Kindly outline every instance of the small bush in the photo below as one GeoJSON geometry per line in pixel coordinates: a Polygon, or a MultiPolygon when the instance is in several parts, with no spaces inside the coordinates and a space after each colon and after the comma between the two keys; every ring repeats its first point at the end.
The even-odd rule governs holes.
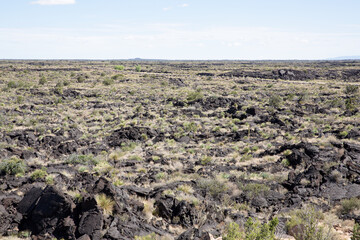
{"type": "Polygon", "coordinates": [[[24,175],[26,170],[26,166],[24,161],[15,157],[13,157],[9,159],[6,159],[0,162],[0,172],[1,174],[16,175],[24,175]]]}
{"type": "Polygon", "coordinates": [[[81,83],[85,82],[85,78],[82,76],[78,76],[77,78],[77,82],[80,83],[81,83]]]}
{"type": "Polygon", "coordinates": [[[355,210],[360,209],[360,199],[356,198],[351,198],[349,199],[345,199],[341,201],[341,208],[340,210],[341,214],[347,214],[355,210]]]}
{"type": "Polygon", "coordinates": [[[190,92],[187,94],[187,98],[186,98],[188,102],[199,100],[203,98],[204,96],[200,90],[195,90],[197,91],[190,92]]]}
{"type": "Polygon", "coordinates": [[[17,88],[19,85],[19,83],[12,80],[8,82],[7,85],[8,88],[17,88]]]}
{"type": "Polygon", "coordinates": [[[31,175],[31,179],[34,181],[38,179],[45,179],[45,178],[47,175],[46,168],[41,168],[43,169],[38,169],[34,171],[31,175]]]}
{"type": "Polygon", "coordinates": [[[245,186],[246,187],[241,187],[246,194],[247,195],[251,198],[256,197],[262,194],[266,194],[270,189],[269,186],[268,186],[264,184],[254,183],[250,183],[245,186]]]}
{"type": "Polygon", "coordinates": [[[352,235],[351,240],[360,240],[360,226],[359,224],[355,224],[353,230],[353,237],[352,235]]]}
{"type": "Polygon", "coordinates": [[[277,108],[281,107],[282,103],[282,100],[280,96],[276,95],[272,96],[271,96],[269,100],[269,105],[272,107],[277,108]]]}
{"type": "Polygon", "coordinates": [[[239,240],[243,239],[244,235],[243,231],[241,231],[240,227],[237,223],[233,222],[231,222],[228,226],[225,232],[227,233],[223,236],[223,240],[239,240]]]}
{"type": "Polygon", "coordinates": [[[331,231],[331,227],[320,226],[319,224],[321,219],[323,219],[323,215],[321,211],[317,210],[313,207],[307,206],[301,209],[293,211],[290,215],[290,220],[286,224],[287,229],[289,234],[293,236],[297,240],[329,240],[333,239],[333,235],[331,231]]]}
{"type": "Polygon", "coordinates": [[[201,159],[200,163],[202,164],[200,165],[204,165],[204,166],[212,163],[212,157],[210,156],[203,156],[201,159]]]}
{"type": "Polygon", "coordinates": [[[141,72],[141,67],[142,66],[138,65],[135,67],[135,71],[137,72],[141,72]]]}
{"type": "Polygon", "coordinates": [[[225,183],[222,181],[215,179],[201,179],[197,182],[197,186],[200,188],[205,190],[205,191],[210,193],[213,197],[217,197],[218,195],[227,191],[227,187],[225,183]]]}
{"type": "Polygon", "coordinates": [[[143,236],[135,236],[135,240],[157,240],[157,237],[155,233],[151,233],[151,234],[143,236]]]}
{"type": "Polygon", "coordinates": [[[66,160],[65,159],[65,163],[69,164],[78,165],[76,164],[81,164],[85,165],[89,163],[96,164],[99,162],[92,154],[87,155],[83,155],[73,154],[69,156],[68,156],[66,160]]]}
{"type": "Polygon", "coordinates": [[[105,215],[111,215],[113,210],[114,205],[115,203],[111,198],[104,194],[98,194],[100,195],[96,195],[95,198],[97,203],[102,209],[105,215]]]}
{"type": "Polygon", "coordinates": [[[103,84],[106,86],[110,86],[110,85],[114,84],[114,79],[107,78],[103,80],[103,84]]]}
{"type": "Polygon", "coordinates": [[[115,75],[114,75],[110,78],[114,80],[115,80],[123,78],[125,76],[122,74],[117,74],[115,75]]]}
{"type": "Polygon", "coordinates": [[[230,223],[226,230],[226,234],[227,235],[223,236],[223,240],[275,240],[275,229],[279,222],[277,218],[272,219],[269,223],[266,223],[262,224],[257,220],[255,221],[251,218],[249,218],[245,224],[245,231],[241,231],[241,230],[238,224],[234,223],[230,223]]]}
{"type": "Polygon", "coordinates": [[[46,84],[47,81],[45,77],[43,75],[39,80],[39,85],[43,85],[46,84]]]}
{"type": "Polygon", "coordinates": [[[116,70],[117,70],[121,71],[125,69],[126,68],[122,65],[118,65],[113,68],[116,70]]]}
{"type": "Polygon", "coordinates": [[[358,93],[359,87],[360,86],[354,85],[347,85],[344,91],[345,94],[348,95],[353,95],[357,93],[358,93]]]}
{"type": "Polygon", "coordinates": [[[275,229],[279,222],[277,218],[272,219],[269,223],[267,223],[261,224],[258,220],[253,222],[253,218],[249,218],[245,224],[245,226],[246,240],[275,240],[275,229]]]}

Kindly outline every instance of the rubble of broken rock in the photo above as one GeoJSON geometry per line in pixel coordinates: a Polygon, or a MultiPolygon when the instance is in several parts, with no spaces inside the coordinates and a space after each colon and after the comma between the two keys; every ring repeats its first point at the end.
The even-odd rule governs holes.
{"type": "MultiPolygon", "coordinates": [[[[62,62],[0,61],[0,161],[0,236],[30,237],[37,239],[138,239],[142,236],[154,236],[150,239],[210,239],[223,236],[230,221],[243,226],[249,217],[265,222],[275,217],[281,221],[276,230],[278,239],[292,233],[286,226],[290,212],[308,205],[314,206],[325,215],[337,216],[331,228],[335,231],[348,222],[360,224],[360,205],[348,211],[342,211],[343,200],[360,199],[360,123],[358,86],[360,63],[355,61],[331,62],[157,62],[145,61],[140,63],[143,67],[141,72],[135,71],[136,62],[62,62]],[[120,71],[113,67],[122,64],[125,69],[120,71]],[[114,79],[110,86],[102,80],[114,79]],[[40,78],[46,78],[46,83],[40,84],[40,78]]],[[[343,239],[350,239],[350,235],[342,234],[343,239]]]]}

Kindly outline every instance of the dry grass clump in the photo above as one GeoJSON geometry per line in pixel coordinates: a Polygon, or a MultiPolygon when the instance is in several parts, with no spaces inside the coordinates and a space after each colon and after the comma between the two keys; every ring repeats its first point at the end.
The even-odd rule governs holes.
{"type": "Polygon", "coordinates": [[[95,196],[96,201],[99,206],[100,206],[103,211],[105,215],[112,215],[113,209],[115,203],[113,199],[105,194],[99,194],[95,196]]]}

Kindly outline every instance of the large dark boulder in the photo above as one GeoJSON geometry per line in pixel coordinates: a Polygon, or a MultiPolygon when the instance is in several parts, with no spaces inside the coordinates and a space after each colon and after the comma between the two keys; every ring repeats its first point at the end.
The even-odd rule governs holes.
{"type": "Polygon", "coordinates": [[[72,200],[52,186],[48,186],[43,190],[40,188],[34,188],[27,192],[24,197],[19,204],[17,209],[24,216],[21,223],[20,230],[29,230],[35,235],[54,234],[56,231],[60,235],[55,237],[71,238],[71,236],[65,235],[64,236],[65,232],[59,231],[59,227],[65,224],[61,224],[61,221],[70,215],[74,206],[72,200]]]}

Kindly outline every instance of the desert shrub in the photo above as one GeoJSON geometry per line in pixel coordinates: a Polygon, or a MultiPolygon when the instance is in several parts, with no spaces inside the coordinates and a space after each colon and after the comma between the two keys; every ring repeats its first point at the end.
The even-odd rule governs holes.
{"type": "Polygon", "coordinates": [[[250,183],[246,185],[243,187],[240,183],[240,187],[246,194],[248,196],[251,198],[256,197],[262,194],[266,194],[270,189],[268,185],[257,183],[250,183]]]}
{"type": "Polygon", "coordinates": [[[142,66],[138,65],[135,67],[135,71],[137,72],[141,72],[141,67],[142,66]]]}
{"type": "Polygon", "coordinates": [[[19,95],[18,97],[17,95],[16,102],[18,104],[19,104],[23,103],[24,99],[25,98],[21,95],[19,95]]]}
{"type": "Polygon", "coordinates": [[[157,240],[157,237],[155,233],[151,233],[151,234],[143,236],[135,236],[135,240],[157,240]]]}
{"type": "Polygon", "coordinates": [[[120,70],[121,71],[125,69],[126,68],[122,65],[118,65],[113,68],[116,70],[120,70]]]}
{"type": "Polygon", "coordinates": [[[43,167],[42,169],[38,169],[33,172],[30,177],[32,177],[30,178],[34,181],[38,179],[45,179],[46,175],[47,177],[47,173],[46,171],[47,169],[43,167]]]}
{"type": "Polygon", "coordinates": [[[115,202],[111,198],[104,194],[99,194],[95,196],[96,201],[98,205],[99,206],[100,206],[104,213],[104,214],[109,215],[113,214],[112,213],[115,202]]]}
{"type": "Polygon", "coordinates": [[[345,106],[346,110],[351,111],[352,111],[356,110],[357,106],[357,98],[352,96],[353,97],[348,97],[345,101],[345,106]]]}
{"type": "Polygon", "coordinates": [[[91,154],[85,155],[73,154],[69,156],[68,156],[66,160],[65,159],[65,163],[70,164],[76,165],[78,164],[82,164],[84,165],[89,163],[96,164],[100,161],[97,159],[91,154]]]}
{"type": "Polygon", "coordinates": [[[345,88],[344,93],[347,95],[353,95],[357,93],[359,89],[359,86],[355,85],[347,85],[345,88]]]}
{"type": "Polygon", "coordinates": [[[234,223],[230,223],[226,230],[226,235],[222,237],[225,240],[275,240],[275,229],[279,222],[277,218],[272,219],[269,223],[265,223],[261,224],[258,220],[255,221],[251,218],[249,218],[245,224],[245,231],[241,231],[241,230],[238,224],[234,223]]]}
{"type": "Polygon", "coordinates": [[[212,157],[210,156],[203,156],[200,161],[201,165],[205,165],[204,166],[209,164],[212,163],[212,157]]]}
{"type": "Polygon", "coordinates": [[[63,90],[64,84],[62,81],[60,81],[55,85],[55,89],[54,92],[58,94],[63,94],[63,90]]]}
{"type": "Polygon", "coordinates": [[[340,212],[343,214],[347,214],[355,210],[360,209],[360,199],[356,198],[351,198],[349,199],[345,199],[341,201],[341,205],[340,212]]]}
{"type": "Polygon", "coordinates": [[[0,172],[1,174],[16,175],[24,175],[26,170],[26,165],[24,161],[15,157],[11,157],[10,159],[6,159],[1,161],[0,164],[0,172]]]}
{"type": "Polygon", "coordinates": [[[241,231],[240,227],[237,223],[233,222],[231,222],[228,226],[225,232],[227,233],[224,235],[223,236],[223,240],[239,240],[243,239],[244,235],[243,231],[241,231]]]}
{"type": "Polygon", "coordinates": [[[190,92],[187,94],[187,98],[186,98],[188,102],[199,100],[203,98],[204,96],[200,89],[197,90],[192,92],[190,92]]]}
{"type": "Polygon", "coordinates": [[[280,96],[276,95],[272,96],[269,99],[269,106],[276,108],[277,108],[281,107],[282,103],[282,100],[280,96]]]}
{"type": "Polygon", "coordinates": [[[353,230],[353,237],[352,235],[351,240],[360,240],[360,226],[359,224],[355,224],[353,230]]]}
{"type": "Polygon", "coordinates": [[[205,191],[210,193],[213,197],[217,197],[219,194],[224,193],[227,189],[226,183],[217,179],[201,179],[197,182],[197,186],[205,191]]]}
{"type": "Polygon", "coordinates": [[[46,184],[51,185],[55,184],[54,183],[54,177],[51,175],[47,175],[45,178],[45,180],[46,184]]]}
{"type": "Polygon", "coordinates": [[[257,220],[255,221],[254,222],[252,218],[249,218],[245,224],[245,231],[246,235],[245,239],[248,240],[275,240],[275,229],[279,222],[277,218],[272,219],[269,223],[266,223],[262,224],[257,220]]]}
{"type": "Polygon", "coordinates": [[[103,84],[106,86],[110,86],[110,85],[114,84],[114,79],[107,78],[103,80],[103,84]]]}
{"type": "Polygon", "coordinates": [[[322,212],[318,210],[311,206],[307,206],[301,209],[293,211],[290,215],[290,220],[285,224],[289,234],[293,236],[297,240],[329,240],[333,239],[333,235],[331,231],[331,227],[319,226],[320,220],[324,218],[322,212]]]}
{"type": "Polygon", "coordinates": [[[81,83],[85,82],[85,78],[82,76],[78,76],[77,78],[77,82],[80,83],[81,83]]]}
{"type": "Polygon", "coordinates": [[[45,76],[42,76],[39,80],[39,85],[43,85],[46,84],[47,80],[46,80],[45,76]]]}
{"type": "Polygon", "coordinates": [[[123,78],[125,76],[122,74],[117,74],[115,75],[114,75],[110,78],[114,80],[115,80],[123,78]]]}
{"type": "Polygon", "coordinates": [[[194,122],[184,122],[183,125],[184,130],[187,132],[196,132],[198,128],[198,125],[194,122]]]}

